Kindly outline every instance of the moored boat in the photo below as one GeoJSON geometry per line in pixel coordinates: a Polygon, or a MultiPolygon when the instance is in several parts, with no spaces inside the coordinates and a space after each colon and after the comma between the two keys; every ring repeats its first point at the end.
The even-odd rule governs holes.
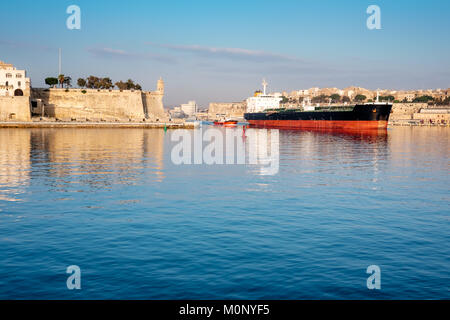
{"type": "Polygon", "coordinates": [[[266,94],[266,87],[267,83],[263,81],[264,93],[259,96],[247,99],[247,112],[244,116],[251,126],[296,129],[322,129],[320,128],[360,130],[386,129],[393,104],[383,102],[379,102],[378,95],[375,102],[363,104],[334,106],[314,106],[305,104],[301,107],[294,109],[286,109],[280,108],[280,104],[281,98],[266,94]]]}
{"type": "Polygon", "coordinates": [[[215,122],[214,120],[214,125],[218,125],[231,126],[237,125],[238,121],[236,120],[216,120],[215,122]]]}

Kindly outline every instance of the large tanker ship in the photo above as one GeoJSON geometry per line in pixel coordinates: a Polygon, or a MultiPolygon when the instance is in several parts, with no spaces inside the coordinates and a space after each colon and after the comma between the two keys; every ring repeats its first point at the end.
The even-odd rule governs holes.
{"type": "Polygon", "coordinates": [[[247,99],[247,111],[244,116],[251,126],[302,129],[347,129],[351,130],[381,129],[386,129],[393,104],[379,102],[378,96],[374,103],[336,106],[314,106],[305,104],[301,107],[294,109],[286,109],[280,108],[281,97],[266,94],[266,88],[267,84],[264,80],[263,85],[264,91],[260,94],[254,97],[247,99]]]}

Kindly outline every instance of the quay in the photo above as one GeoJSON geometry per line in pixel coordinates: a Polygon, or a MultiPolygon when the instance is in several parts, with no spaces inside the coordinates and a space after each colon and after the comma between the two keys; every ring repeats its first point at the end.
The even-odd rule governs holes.
{"type": "Polygon", "coordinates": [[[410,120],[404,119],[406,120],[397,120],[389,121],[388,127],[397,126],[404,126],[435,127],[450,127],[450,121],[443,120],[437,121],[430,120],[426,121],[420,120],[410,120]]]}
{"type": "Polygon", "coordinates": [[[22,122],[13,122],[10,121],[6,122],[0,122],[0,128],[139,128],[184,129],[194,129],[196,126],[196,124],[192,122],[181,122],[177,123],[171,122],[68,122],[58,121],[22,122]]]}

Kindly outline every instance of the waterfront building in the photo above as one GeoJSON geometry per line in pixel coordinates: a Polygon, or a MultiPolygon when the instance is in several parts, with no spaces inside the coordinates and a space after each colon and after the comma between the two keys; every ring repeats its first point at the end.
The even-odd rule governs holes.
{"type": "Polygon", "coordinates": [[[26,70],[18,70],[11,64],[0,61],[0,96],[21,96],[26,95],[27,97],[30,93],[30,79],[26,77],[26,70]]]}
{"type": "Polygon", "coordinates": [[[168,111],[171,118],[180,119],[185,117],[185,115],[181,109],[181,107],[174,107],[174,108],[168,111]]]}
{"type": "Polygon", "coordinates": [[[309,91],[312,96],[312,97],[316,97],[316,96],[320,95],[320,88],[316,87],[312,87],[314,88],[310,88],[309,91]]]}
{"type": "Polygon", "coordinates": [[[190,101],[186,104],[182,104],[180,107],[182,112],[188,116],[188,117],[193,116],[197,113],[197,109],[198,109],[197,105],[195,101],[190,101]]]}
{"type": "Polygon", "coordinates": [[[409,92],[406,92],[402,91],[404,92],[399,92],[395,95],[394,96],[396,100],[401,101],[405,101],[410,102],[414,100],[417,94],[409,92]]]}

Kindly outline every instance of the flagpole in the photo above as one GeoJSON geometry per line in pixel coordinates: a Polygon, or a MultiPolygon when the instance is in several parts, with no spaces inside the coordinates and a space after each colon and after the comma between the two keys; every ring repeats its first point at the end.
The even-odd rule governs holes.
{"type": "Polygon", "coordinates": [[[62,61],[61,52],[61,48],[59,48],[59,71],[58,76],[62,74],[62,61]]]}

